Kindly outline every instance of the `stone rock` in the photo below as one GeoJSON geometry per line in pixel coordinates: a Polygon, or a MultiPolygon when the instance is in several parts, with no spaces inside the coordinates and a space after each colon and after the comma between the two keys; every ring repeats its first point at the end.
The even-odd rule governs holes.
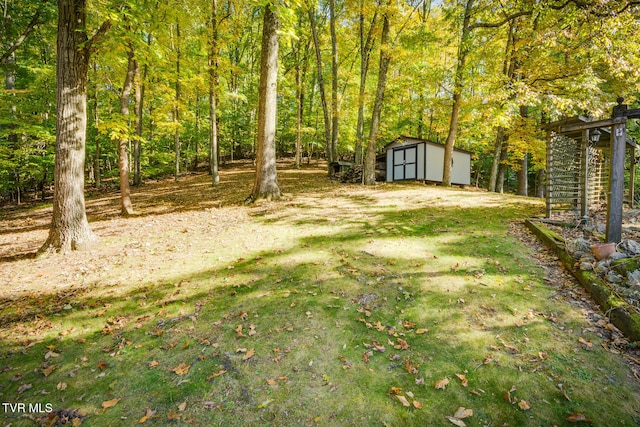
{"type": "Polygon", "coordinates": [[[595,269],[594,267],[595,272],[599,274],[600,275],[605,275],[609,271],[608,264],[606,261],[601,261],[597,263],[595,269]]]}
{"type": "Polygon", "coordinates": [[[623,277],[613,271],[609,271],[606,276],[606,280],[610,283],[619,283],[623,281],[623,277]]]}
{"type": "Polygon", "coordinates": [[[627,253],[632,255],[636,255],[640,254],[640,243],[630,239],[625,239],[627,240],[623,240],[619,246],[619,249],[627,253]]]}
{"type": "Polygon", "coordinates": [[[640,270],[636,270],[628,274],[627,278],[628,282],[628,284],[631,288],[632,286],[636,287],[640,287],[640,270]]]}
{"type": "Polygon", "coordinates": [[[584,261],[580,263],[580,269],[584,271],[590,271],[594,269],[593,264],[594,263],[584,261]]]}
{"type": "Polygon", "coordinates": [[[579,238],[574,240],[570,241],[567,247],[569,251],[575,258],[579,258],[581,256],[585,253],[590,253],[590,247],[591,243],[583,238],[579,238]]]}
{"type": "Polygon", "coordinates": [[[611,260],[618,260],[628,258],[630,257],[625,253],[619,252],[614,252],[608,257],[610,261],[611,260]]]}

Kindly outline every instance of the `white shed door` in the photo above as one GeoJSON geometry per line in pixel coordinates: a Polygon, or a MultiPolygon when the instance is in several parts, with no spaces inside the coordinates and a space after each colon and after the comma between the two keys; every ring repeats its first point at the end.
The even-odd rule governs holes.
{"type": "Polygon", "coordinates": [[[411,146],[409,147],[398,147],[393,149],[393,181],[402,180],[407,180],[416,179],[417,175],[417,146],[411,146]]]}

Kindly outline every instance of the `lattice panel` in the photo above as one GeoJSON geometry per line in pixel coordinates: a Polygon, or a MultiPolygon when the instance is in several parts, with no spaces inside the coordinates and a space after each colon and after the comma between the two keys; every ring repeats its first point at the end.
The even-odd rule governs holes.
{"type": "Polygon", "coordinates": [[[576,208],[579,204],[580,200],[581,176],[581,157],[580,142],[562,135],[554,135],[550,142],[550,149],[547,168],[548,190],[547,198],[552,210],[563,210],[576,208]]]}

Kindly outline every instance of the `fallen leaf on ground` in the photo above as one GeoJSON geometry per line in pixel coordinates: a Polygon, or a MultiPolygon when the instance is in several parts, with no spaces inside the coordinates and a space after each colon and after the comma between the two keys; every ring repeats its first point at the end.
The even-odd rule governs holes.
{"type": "Polygon", "coordinates": [[[588,348],[591,348],[593,344],[591,343],[593,342],[588,341],[581,337],[578,340],[578,342],[588,348]]]}
{"type": "Polygon", "coordinates": [[[412,403],[413,405],[416,409],[421,409],[423,408],[423,404],[420,402],[415,400],[414,399],[412,403]]]}
{"type": "Polygon", "coordinates": [[[459,407],[453,417],[458,419],[462,419],[467,418],[473,416],[473,410],[471,409],[466,408],[462,407],[459,407]]]}
{"type": "Polygon", "coordinates": [[[178,365],[170,369],[170,371],[175,373],[178,375],[184,375],[188,373],[190,369],[190,365],[187,365],[187,364],[183,362],[178,365]]]}
{"type": "Polygon", "coordinates": [[[423,334],[429,331],[427,330],[429,329],[421,328],[420,328],[415,331],[416,334],[423,334]]]}
{"type": "Polygon", "coordinates": [[[115,398],[107,401],[103,401],[101,405],[103,409],[107,409],[112,407],[116,405],[121,399],[119,398],[115,398]]]}
{"type": "Polygon", "coordinates": [[[445,378],[435,381],[434,385],[435,389],[440,389],[444,390],[449,383],[449,379],[448,378],[445,378]]]}
{"type": "Polygon", "coordinates": [[[402,391],[402,389],[398,387],[391,387],[391,388],[388,393],[388,395],[399,395],[402,391]]]}
{"type": "Polygon", "coordinates": [[[154,411],[149,408],[148,407],[145,414],[138,422],[138,424],[142,424],[144,423],[156,414],[157,411],[154,411]]]}
{"type": "Polygon", "coordinates": [[[243,332],[243,324],[239,325],[235,328],[235,331],[237,335],[237,337],[245,337],[244,333],[243,332]]]}
{"type": "Polygon", "coordinates": [[[462,387],[467,387],[468,385],[468,380],[464,374],[454,374],[460,379],[462,387]]]}
{"type": "Polygon", "coordinates": [[[98,362],[97,366],[101,371],[106,370],[107,366],[106,362],[102,360],[99,362],[98,362]]]}
{"type": "Polygon", "coordinates": [[[406,350],[410,347],[406,340],[399,338],[397,338],[397,340],[398,344],[393,347],[400,350],[406,350]]]}
{"type": "Polygon", "coordinates": [[[526,411],[530,409],[530,405],[527,401],[523,400],[520,400],[518,403],[519,408],[524,411],[526,411]]]}
{"type": "Polygon", "coordinates": [[[226,373],[228,371],[222,369],[215,373],[214,373],[208,377],[207,376],[207,380],[211,380],[212,379],[220,376],[226,373]]]}
{"type": "Polygon", "coordinates": [[[459,427],[466,427],[466,423],[463,421],[457,418],[449,416],[446,416],[447,419],[453,424],[459,427]]]}
{"type": "Polygon", "coordinates": [[[62,391],[66,389],[67,387],[67,383],[63,382],[59,382],[56,387],[56,388],[58,391],[62,391]]]}
{"type": "Polygon", "coordinates": [[[255,353],[254,349],[251,349],[247,351],[242,358],[243,361],[245,361],[253,357],[255,353]]]}
{"type": "Polygon", "coordinates": [[[396,398],[406,407],[410,407],[411,405],[408,401],[405,396],[400,395],[396,395],[396,398]]]}
{"type": "Polygon", "coordinates": [[[185,410],[187,406],[187,402],[186,401],[182,402],[182,403],[178,405],[178,411],[181,412],[185,410]]]}
{"type": "Polygon", "coordinates": [[[593,422],[592,421],[591,419],[587,418],[585,414],[577,413],[575,413],[566,418],[566,421],[573,423],[576,423],[581,421],[589,423],[593,422]]]}
{"type": "Polygon", "coordinates": [[[277,381],[273,379],[267,379],[266,381],[268,385],[269,385],[273,386],[277,384],[277,381]]]}
{"type": "Polygon", "coordinates": [[[47,377],[59,366],[57,365],[50,365],[42,370],[42,374],[43,373],[45,377],[47,377]]]}
{"type": "Polygon", "coordinates": [[[152,361],[148,364],[149,368],[154,368],[158,366],[159,366],[159,362],[155,360],[152,361]]]}

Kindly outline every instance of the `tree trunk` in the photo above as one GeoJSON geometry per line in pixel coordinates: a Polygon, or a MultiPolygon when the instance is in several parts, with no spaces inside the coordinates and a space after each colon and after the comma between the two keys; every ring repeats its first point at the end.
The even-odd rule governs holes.
{"type": "Polygon", "coordinates": [[[389,40],[390,24],[387,12],[383,17],[380,51],[380,60],[377,86],[372,115],[371,125],[367,143],[363,174],[363,183],[366,185],[375,185],[375,171],[377,148],[377,140],[384,97],[384,93],[386,88],[386,78],[391,58],[389,40]]]}
{"type": "Polygon", "coordinates": [[[175,125],[174,138],[175,161],[174,166],[174,180],[177,182],[179,178],[181,154],[181,144],[179,128],[180,124],[180,109],[179,105],[181,98],[181,83],[180,79],[181,53],[181,41],[180,24],[178,20],[176,24],[176,70],[175,93],[174,120],[175,125]]]}
{"type": "Polygon", "coordinates": [[[359,165],[362,164],[364,156],[363,149],[364,145],[364,109],[366,82],[368,72],[370,56],[373,44],[372,32],[377,19],[377,11],[372,20],[372,21],[365,39],[364,20],[364,0],[360,0],[359,30],[360,44],[360,76],[358,102],[358,110],[356,134],[355,163],[359,165]]]}
{"type": "Polygon", "coordinates": [[[260,200],[277,200],[282,196],[278,185],[276,163],[276,142],[275,138],[277,123],[277,86],[278,64],[278,40],[279,18],[269,4],[265,6],[261,52],[258,109],[258,133],[255,182],[253,189],[248,201],[253,202],[260,200]]]}
{"type": "Polygon", "coordinates": [[[331,152],[332,158],[335,162],[339,159],[338,152],[339,124],[338,90],[338,48],[336,35],[335,22],[336,18],[335,13],[335,0],[329,0],[330,20],[330,29],[332,52],[332,92],[331,109],[332,113],[331,142],[331,152]]]}
{"type": "Polygon", "coordinates": [[[474,0],[467,0],[463,22],[462,33],[458,53],[458,59],[455,72],[453,94],[453,101],[450,119],[449,130],[444,150],[443,173],[442,186],[451,186],[451,180],[453,157],[453,152],[457,135],[462,98],[462,92],[464,85],[464,72],[469,46],[471,31],[470,25],[471,15],[474,0]]]}
{"type": "MultiPolygon", "coordinates": [[[[48,237],[39,252],[55,251],[64,252],[85,248],[98,239],[90,229],[85,212],[84,183],[85,150],[87,118],[86,109],[86,90],[91,44],[85,32],[86,10],[86,0],[58,0],[57,73],[57,107],[53,210],[51,226],[48,237]]],[[[103,26],[105,32],[108,27],[103,26]]]]}
{"type": "MultiPolygon", "coordinates": [[[[511,81],[514,79],[516,63],[515,56],[515,40],[516,26],[512,21],[510,25],[505,53],[505,57],[503,63],[503,73],[505,77],[511,81]]],[[[500,166],[500,161],[502,149],[502,146],[505,140],[505,128],[500,126],[497,131],[494,149],[488,190],[493,192],[497,191],[497,177],[500,166]]],[[[511,102],[515,97],[515,92],[508,97],[511,102]]]]}
{"type": "Polygon", "coordinates": [[[148,67],[145,63],[143,73],[141,74],[139,65],[136,61],[135,80],[135,109],[137,118],[136,131],[136,137],[134,141],[134,153],[133,157],[134,161],[134,185],[137,186],[141,185],[142,181],[141,174],[141,143],[143,132],[143,118],[144,106],[145,84],[148,67]]]}
{"type": "Polygon", "coordinates": [[[317,32],[314,11],[309,7],[308,12],[313,40],[315,49],[317,66],[317,79],[324,118],[326,153],[328,165],[328,174],[333,175],[333,169],[331,163],[335,160],[332,156],[331,141],[332,136],[330,118],[326,99],[322,66],[322,61],[321,54],[317,32]]]}
{"type": "MultiPolygon", "coordinates": [[[[101,184],[101,148],[100,139],[96,133],[95,140],[95,154],[93,159],[94,177],[94,184],[96,188],[99,188],[101,184]]],[[[99,121],[99,111],[98,92],[98,88],[96,84],[93,93],[93,101],[94,105],[93,114],[93,120],[95,129],[98,129],[99,121]]],[[[97,64],[94,64],[94,70],[97,82],[97,64]]]]}
{"type": "MultiPolygon", "coordinates": [[[[133,208],[130,195],[129,172],[129,151],[128,153],[129,138],[122,135],[118,142],[119,177],[120,181],[121,205],[121,214],[127,216],[133,214],[133,208]]],[[[128,50],[128,67],[124,83],[120,101],[121,101],[120,112],[124,121],[128,121],[129,117],[129,104],[133,87],[137,66],[134,55],[133,43],[129,43],[128,50]]]]}
{"type": "Polygon", "coordinates": [[[492,164],[490,172],[490,177],[489,181],[488,190],[492,192],[497,192],[497,180],[498,172],[500,165],[500,160],[504,139],[505,131],[504,127],[500,126],[497,131],[496,139],[494,145],[492,164]]]}
{"type": "Polygon", "coordinates": [[[209,143],[210,173],[212,177],[212,185],[215,186],[219,184],[218,143],[217,110],[218,62],[219,64],[219,58],[217,19],[217,0],[211,0],[210,35],[209,70],[209,106],[210,110],[209,123],[209,143]]]}
{"type": "MultiPolygon", "coordinates": [[[[517,175],[518,179],[518,195],[524,196],[528,196],[528,154],[529,153],[525,152],[521,161],[521,165],[517,175]]],[[[520,106],[520,114],[523,119],[528,118],[529,114],[528,106],[520,106]]]]}

